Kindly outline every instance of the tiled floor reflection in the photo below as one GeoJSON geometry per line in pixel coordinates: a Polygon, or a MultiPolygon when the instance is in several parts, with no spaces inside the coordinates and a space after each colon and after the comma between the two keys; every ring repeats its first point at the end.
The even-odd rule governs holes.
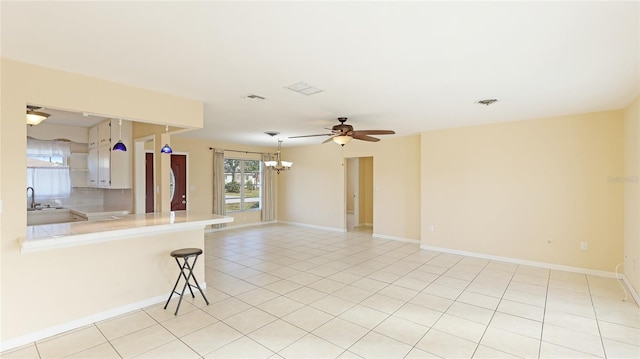
{"type": "Polygon", "coordinates": [[[2,358],[398,358],[594,358],[640,358],[640,310],[631,298],[624,302],[622,289],[614,279],[597,277],[422,250],[416,244],[372,238],[368,230],[343,233],[279,224],[209,233],[206,238],[205,259],[208,306],[199,298],[182,304],[179,315],[175,317],[160,304],[34,343],[2,354],[2,358]]]}

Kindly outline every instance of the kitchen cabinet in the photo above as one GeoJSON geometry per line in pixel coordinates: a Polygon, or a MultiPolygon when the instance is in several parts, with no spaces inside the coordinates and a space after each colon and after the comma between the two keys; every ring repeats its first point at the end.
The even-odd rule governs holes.
{"type": "Polygon", "coordinates": [[[99,142],[98,135],[98,126],[94,126],[94,127],[89,128],[88,137],[88,148],[94,148],[98,146],[98,140],[99,142]]]}
{"type": "Polygon", "coordinates": [[[108,120],[98,124],[98,146],[101,146],[110,144],[112,137],[115,137],[114,144],[117,140],[118,132],[117,134],[118,126],[118,120],[108,120]],[[116,131],[115,136],[111,136],[114,134],[113,131],[114,127],[116,131]],[[114,122],[116,126],[112,126],[112,122],[114,122]]]}
{"type": "Polygon", "coordinates": [[[87,158],[88,176],[88,184],[90,187],[94,187],[98,186],[98,148],[94,147],[89,149],[88,160],[87,158]]]}
{"type": "Polygon", "coordinates": [[[132,187],[132,122],[122,120],[122,140],[128,150],[124,152],[112,150],[113,145],[117,142],[120,137],[120,129],[118,120],[113,119],[102,122],[93,128],[97,128],[97,140],[98,146],[89,149],[88,162],[88,182],[91,187],[120,189],[132,187]]]}

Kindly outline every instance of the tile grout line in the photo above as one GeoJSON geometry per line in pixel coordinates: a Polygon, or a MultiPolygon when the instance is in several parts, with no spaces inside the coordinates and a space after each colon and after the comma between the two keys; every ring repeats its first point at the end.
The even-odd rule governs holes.
{"type": "Polygon", "coordinates": [[[544,332],[545,322],[547,310],[547,305],[549,292],[551,275],[552,271],[550,269],[548,272],[547,278],[547,282],[545,294],[543,315],[542,319],[540,335],[540,339],[538,351],[538,358],[542,357],[541,356],[543,338],[544,332]]]}

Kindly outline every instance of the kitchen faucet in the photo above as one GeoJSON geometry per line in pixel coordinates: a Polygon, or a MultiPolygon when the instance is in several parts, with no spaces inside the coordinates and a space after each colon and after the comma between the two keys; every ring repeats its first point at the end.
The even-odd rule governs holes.
{"type": "Polygon", "coordinates": [[[34,209],[39,204],[35,203],[35,192],[33,187],[27,187],[27,197],[29,197],[29,190],[31,190],[31,199],[30,208],[34,209]]]}

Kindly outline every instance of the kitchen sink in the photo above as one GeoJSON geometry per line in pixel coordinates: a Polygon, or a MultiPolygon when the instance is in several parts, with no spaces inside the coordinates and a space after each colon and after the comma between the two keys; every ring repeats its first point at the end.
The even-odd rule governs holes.
{"type": "Polygon", "coordinates": [[[70,209],[62,207],[57,206],[55,207],[45,207],[27,208],[27,225],[34,225],[47,224],[60,223],[71,222],[73,219],[70,209]]]}
{"type": "Polygon", "coordinates": [[[64,209],[64,207],[58,206],[56,207],[45,207],[27,208],[28,213],[29,212],[32,211],[40,211],[55,210],[64,209]]]}

